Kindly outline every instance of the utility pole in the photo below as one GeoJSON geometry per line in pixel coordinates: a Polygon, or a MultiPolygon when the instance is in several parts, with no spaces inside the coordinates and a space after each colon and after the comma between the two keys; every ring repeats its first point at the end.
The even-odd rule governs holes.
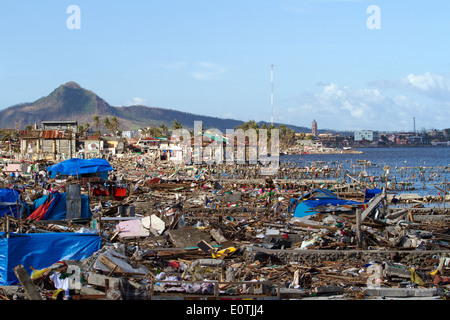
{"type": "Polygon", "coordinates": [[[273,87],[273,64],[271,64],[271,123],[273,126],[273,120],[274,104],[273,87]]]}

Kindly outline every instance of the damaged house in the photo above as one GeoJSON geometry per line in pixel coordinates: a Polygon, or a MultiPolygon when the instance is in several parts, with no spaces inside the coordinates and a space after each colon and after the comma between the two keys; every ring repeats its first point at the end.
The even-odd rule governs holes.
{"type": "Polygon", "coordinates": [[[71,158],[75,155],[77,144],[77,139],[78,127],[76,121],[42,121],[42,129],[37,129],[37,125],[33,130],[22,130],[19,137],[20,143],[20,152],[22,157],[29,159],[35,159],[40,160],[44,159],[61,160],[71,158]]]}

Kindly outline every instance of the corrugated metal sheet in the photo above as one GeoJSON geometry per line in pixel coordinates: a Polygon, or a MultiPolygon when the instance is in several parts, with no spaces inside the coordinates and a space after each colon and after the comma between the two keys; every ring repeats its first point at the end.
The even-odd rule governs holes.
{"type": "Polygon", "coordinates": [[[64,137],[64,133],[66,132],[59,130],[43,130],[41,136],[42,139],[60,139],[64,137]]]}
{"type": "Polygon", "coordinates": [[[25,139],[71,139],[72,137],[72,131],[64,130],[31,130],[29,131],[24,130],[20,131],[20,138],[25,139]]]}

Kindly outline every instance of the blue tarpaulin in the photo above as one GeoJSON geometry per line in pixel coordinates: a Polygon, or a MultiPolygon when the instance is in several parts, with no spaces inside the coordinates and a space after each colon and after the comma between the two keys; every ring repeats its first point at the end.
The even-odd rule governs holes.
{"type": "Polygon", "coordinates": [[[310,215],[314,215],[316,212],[313,208],[320,206],[325,206],[329,205],[333,206],[352,205],[360,204],[362,203],[350,200],[340,199],[319,199],[315,200],[305,200],[298,204],[294,212],[294,217],[298,217],[298,218],[310,215]]]}
{"type": "Polygon", "coordinates": [[[365,189],[365,203],[368,202],[378,194],[382,193],[382,189],[375,188],[373,189],[365,189]]]}
{"type": "Polygon", "coordinates": [[[62,176],[80,176],[86,174],[98,173],[102,173],[114,170],[107,160],[94,158],[95,159],[87,159],[74,158],[58,163],[52,166],[47,167],[47,171],[52,179],[59,173],[62,176]]]}
{"type": "MultiPolygon", "coordinates": [[[[47,210],[42,220],[66,220],[66,193],[55,192],[52,196],[56,199],[52,204],[47,210]]],[[[89,199],[87,195],[81,194],[81,214],[80,218],[84,219],[88,219],[92,216],[89,205],[89,199]]],[[[35,200],[31,208],[32,213],[40,207],[40,206],[44,204],[48,197],[49,196],[45,195],[40,198],[35,200]]]]}
{"type": "Polygon", "coordinates": [[[350,200],[341,199],[335,194],[329,190],[325,189],[316,189],[310,193],[306,194],[303,198],[299,199],[294,211],[294,217],[300,218],[309,215],[313,215],[317,212],[313,208],[320,206],[325,206],[329,205],[334,206],[351,205],[360,204],[362,203],[350,200]],[[302,200],[306,198],[306,200],[302,200]]]}
{"type": "MultiPolygon", "coordinates": [[[[17,217],[17,202],[19,199],[19,194],[20,194],[17,190],[11,189],[0,189],[0,216],[3,217],[6,215],[4,214],[11,215],[11,212],[16,219],[17,217]]],[[[20,214],[20,208],[19,210],[19,216],[20,214]]],[[[19,202],[19,207],[20,205],[20,200],[19,202]]]]}
{"type": "Polygon", "coordinates": [[[23,265],[30,275],[32,271],[30,266],[38,270],[49,267],[56,262],[64,260],[81,260],[87,258],[100,249],[101,243],[101,237],[97,235],[78,233],[34,233],[22,234],[10,233],[8,239],[3,231],[0,235],[0,286],[19,284],[18,279],[16,277],[13,269],[18,265],[23,265]]]}

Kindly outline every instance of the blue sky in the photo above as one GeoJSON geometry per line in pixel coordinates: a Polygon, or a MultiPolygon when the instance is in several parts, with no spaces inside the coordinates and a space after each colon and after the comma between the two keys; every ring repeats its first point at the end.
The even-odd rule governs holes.
{"type": "Polygon", "coordinates": [[[22,102],[30,102],[48,94],[62,83],[74,81],[96,93],[113,106],[137,104],[180,110],[198,114],[246,120],[271,120],[270,65],[274,64],[274,121],[309,127],[315,118],[320,129],[353,130],[364,129],[398,131],[411,131],[415,117],[417,130],[449,128],[450,104],[450,40],[450,1],[302,0],[210,0],[82,1],[78,0],[24,1],[0,1],[0,109],[22,102]],[[69,29],[65,21],[72,16],[66,10],[71,4],[80,7],[80,29],[69,29]],[[366,10],[372,5],[378,6],[380,29],[369,29],[366,22],[375,16],[366,10]]]}

